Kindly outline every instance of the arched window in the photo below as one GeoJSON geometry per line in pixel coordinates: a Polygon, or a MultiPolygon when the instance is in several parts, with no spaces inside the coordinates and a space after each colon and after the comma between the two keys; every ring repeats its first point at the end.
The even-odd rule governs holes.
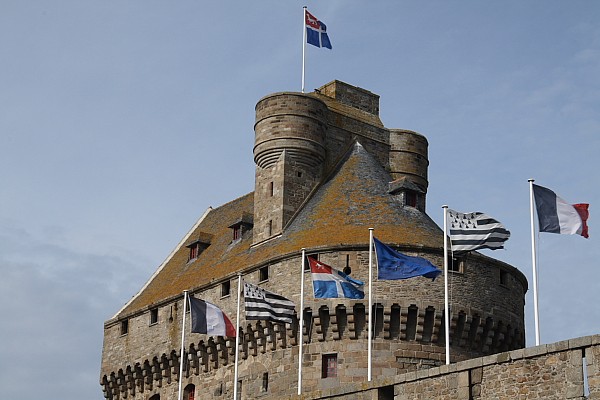
{"type": "Polygon", "coordinates": [[[186,400],[195,400],[195,385],[193,384],[188,384],[184,389],[183,395],[183,399],[186,400]]]}

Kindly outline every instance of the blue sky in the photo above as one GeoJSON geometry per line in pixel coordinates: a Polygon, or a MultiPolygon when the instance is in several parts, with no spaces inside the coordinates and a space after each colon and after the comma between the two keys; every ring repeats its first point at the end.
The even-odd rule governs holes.
{"type": "MultiPolygon", "coordinates": [[[[327,24],[334,50],[307,48],[306,88],[310,91],[336,78],[381,95],[381,118],[386,127],[416,130],[428,138],[430,145],[428,213],[441,226],[443,203],[461,211],[483,211],[502,221],[512,233],[505,250],[484,253],[517,266],[531,281],[531,254],[528,177],[556,191],[565,201],[591,203],[590,238],[547,234],[539,235],[539,294],[542,343],[599,333],[600,308],[596,299],[600,284],[597,211],[600,204],[600,3],[592,0],[475,1],[298,1],[221,2],[133,0],[3,1],[0,16],[0,183],[0,315],[0,385],[6,398],[34,399],[42,393],[50,399],[102,399],[99,376],[103,323],[134,295],[205,210],[254,190],[254,166],[252,158],[254,106],[261,97],[276,91],[300,91],[302,5],[327,24]]],[[[527,295],[527,345],[533,345],[532,290],[527,295]]]]}

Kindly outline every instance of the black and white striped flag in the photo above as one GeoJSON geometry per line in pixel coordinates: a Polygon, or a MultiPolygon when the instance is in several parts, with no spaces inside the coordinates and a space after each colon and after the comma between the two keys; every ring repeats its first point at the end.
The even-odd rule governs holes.
{"type": "Polygon", "coordinates": [[[244,296],[246,316],[246,320],[269,320],[279,322],[292,323],[295,306],[294,302],[282,296],[251,284],[244,282],[244,296]]]}
{"type": "Polygon", "coordinates": [[[483,213],[479,212],[463,213],[448,209],[447,216],[447,220],[452,251],[457,252],[469,251],[487,248],[492,250],[504,248],[504,243],[510,236],[510,232],[498,221],[483,213]]]}

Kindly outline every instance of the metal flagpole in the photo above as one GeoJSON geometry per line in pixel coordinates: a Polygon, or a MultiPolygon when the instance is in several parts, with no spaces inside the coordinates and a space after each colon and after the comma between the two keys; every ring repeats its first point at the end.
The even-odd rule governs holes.
{"type": "Polygon", "coordinates": [[[303,333],[304,315],[303,311],[304,307],[304,281],[305,259],[305,250],[306,249],[302,248],[302,252],[301,271],[301,279],[300,302],[300,318],[298,330],[299,343],[298,366],[298,383],[297,394],[301,396],[302,384],[301,386],[302,378],[302,366],[303,344],[303,333]]]}
{"type": "Polygon", "coordinates": [[[534,224],[534,200],[533,185],[534,179],[529,179],[530,195],[530,216],[531,228],[532,250],[533,283],[534,311],[535,330],[535,334],[536,346],[540,345],[540,331],[539,324],[538,301],[537,285],[538,281],[537,276],[536,253],[535,227],[534,224]]]}
{"type": "Polygon", "coordinates": [[[443,211],[444,243],[444,300],[445,306],[444,310],[445,318],[445,340],[446,350],[445,354],[446,358],[446,365],[450,364],[450,323],[448,289],[448,246],[447,223],[447,214],[448,206],[443,204],[443,211]]]}
{"type": "Polygon", "coordinates": [[[187,302],[188,292],[186,289],[184,292],[183,308],[182,327],[181,343],[180,360],[179,377],[178,400],[182,400],[182,384],[183,366],[185,359],[184,360],[185,353],[184,355],[185,343],[185,324],[187,308],[187,302]]]}
{"type": "Polygon", "coordinates": [[[234,394],[233,396],[234,400],[237,400],[238,396],[237,391],[238,393],[238,367],[239,345],[239,341],[240,311],[241,287],[242,279],[242,274],[238,272],[238,288],[236,324],[236,329],[235,352],[234,380],[234,394]]]}
{"type": "Polygon", "coordinates": [[[369,291],[368,308],[369,306],[368,344],[368,381],[370,382],[372,379],[372,328],[373,322],[372,291],[372,265],[373,233],[374,228],[369,228],[369,291]]]}
{"type": "Polygon", "coordinates": [[[307,8],[305,5],[303,8],[303,19],[302,23],[303,29],[303,36],[302,57],[302,81],[301,92],[304,93],[305,91],[305,51],[307,38],[306,25],[306,12],[307,8]]]}

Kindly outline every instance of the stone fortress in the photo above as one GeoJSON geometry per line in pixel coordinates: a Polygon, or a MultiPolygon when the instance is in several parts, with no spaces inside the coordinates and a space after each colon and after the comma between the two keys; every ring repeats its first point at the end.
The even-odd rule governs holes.
{"type": "MultiPolygon", "coordinates": [[[[300,313],[301,249],[305,247],[307,254],[362,281],[368,281],[369,227],[377,238],[405,254],[424,257],[443,269],[443,232],[425,212],[428,183],[428,140],[418,132],[384,127],[379,118],[379,95],[335,80],[310,93],[282,92],[263,97],[256,106],[254,158],[256,165],[255,190],[217,208],[208,209],[138,293],[105,324],[100,383],[106,399],[177,399],[180,363],[183,362],[184,399],[225,399],[233,396],[235,338],[215,337],[189,332],[189,314],[183,315],[183,291],[216,304],[235,322],[239,278],[292,299],[300,313]],[[182,318],[187,318],[184,358],[180,355],[182,318]]],[[[446,398],[451,399],[500,398],[517,397],[511,390],[519,386],[500,382],[514,376],[532,377],[529,366],[538,364],[537,372],[554,367],[543,380],[561,382],[565,391],[583,396],[583,364],[600,379],[593,362],[600,339],[593,337],[525,350],[524,305],[527,281],[519,269],[476,252],[450,259],[451,304],[450,321],[451,365],[445,365],[444,279],[415,278],[404,281],[373,281],[373,307],[370,311],[367,300],[313,299],[310,273],[305,274],[304,329],[299,333],[297,317],[293,324],[245,320],[242,301],[240,332],[238,394],[241,399],[274,399],[297,397],[299,341],[303,339],[301,398],[410,399],[446,398]],[[373,316],[373,382],[367,382],[367,332],[370,312],[373,316]]],[[[552,394],[520,398],[571,398],[553,389],[552,394]]]]}

